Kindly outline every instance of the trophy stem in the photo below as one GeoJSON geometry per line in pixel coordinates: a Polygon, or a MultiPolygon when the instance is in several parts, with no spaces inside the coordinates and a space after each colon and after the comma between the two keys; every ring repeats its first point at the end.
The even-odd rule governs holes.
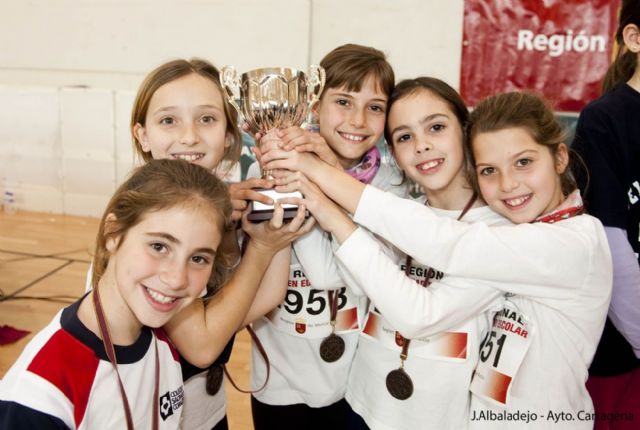
{"type": "MultiPolygon", "coordinates": [[[[273,180],[275,179],[273,175],[273,170],[269,169],[262,169],[262,179],[273,180]]],[[[263,137],[271,136],[274,140],[279,140],[279,139],[276,134],[277,134],[277,128],[273,128],[273,129],[268,130],[263,137]]]]}

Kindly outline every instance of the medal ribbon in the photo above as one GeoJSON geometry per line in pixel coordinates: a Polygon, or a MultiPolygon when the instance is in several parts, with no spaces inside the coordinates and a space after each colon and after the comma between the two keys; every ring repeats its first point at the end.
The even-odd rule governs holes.
{"type": "MultiPolygon", "coordinates": [[[[109,333],[108,326],[101,303],[97,285],[93,290],[93,302],[99,327],[106,353],[112,365],[117,377],[127,424],[127,430],[134,430],[133,421],[130,407],[126,393],[118,370],[115,350],[109,333]]],[[[158,430],[159,402],[159,363],[157,342],[154,335],[153,337],[155,350],[155,377],[153,403],[152,430],[158,430]]]]}
{"type": "Polygon", "coordinates": [[[401,361],[400,366],[401,370],[403,368],[405,360],[408,358],[408,352],[411,340],[412,339],[402,337],[402,341],[403,345],[402,346],[402,350],[400,356],[401,361]]]}
{"type": "MultiPolygon", "coordinates": [[[[267,385],[270,375],[270,362],[266,350],[250,324],[245,327],[265,363],[266,369],[266,377],[262,386],[255,390],[244,390],[239,387],[233,379],[227,368],[226,363],[221,365],[224,373],[227,377],[234,388],[241,393],[252,394],[261,391],[267,385]]],[[[245,253],[250,237],[246,236],[242,239],[241,250],[241,256],[245,253]]]]}
{"type": "MultiPolygon", "coordinates": [[[[396,332],[402,342],[402,350],[400,356],[400,361],[401,359],[399,370],[403,369],[405,360],[408,358],[409,348],[411,339],[406,338],[400,334],[401,333],[396,332]]],[[[471,208],[477,199],[478,195],[474,192],[457,218],[459,222],[464,216],[471,208]]],[[[409,277],[412,261],[412,256],[407,255],[405,263],[405,275],[409,277]]]]}
{"type": "Polygon", "coordinates": [[[329,302],[330,306],[330,322],[332,329],[332,333],[335,333],[336,320],[337,316],[337,307],[338,295],[334,293],[336,292],[333,290],[329,290],[328,293],[329,302]]]}
{"type": "Polygon", "coordinates": [[[257,335],[251,326],[247,324],[246,329],[252,339],[265,363],[266,367],[266,376],[265,380],[261,386],[255,390],[245,390],[240,388],[233,379],[229,372],[227,368],[226,363],[221,365],[223,370],[229,381],[236,390],[242,393],[248,394],[252,394],[261,391],[266,385],[269,379],[270,373],[270,364],[267,353],[257,335]]]}

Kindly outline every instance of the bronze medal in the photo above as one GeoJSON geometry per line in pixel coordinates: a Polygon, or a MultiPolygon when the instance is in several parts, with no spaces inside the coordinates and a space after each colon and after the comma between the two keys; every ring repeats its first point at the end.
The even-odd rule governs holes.
{"type": "Polygon", "coordinates": [[[206,380],[206,390],[208,394],[212,396],[216,395],[222,386],[223,378],[224,373],[221,365],[213,364],[209,369],[207,373],[206,380]]]}
{"type": "Polygon", "coordinates": [[[332,333],[327,337],[323,340],[320,346],[320,355],[323,360],[330,363],[337,361],[344,353],[345,348],[345,344],[344,340],[340,337],[332,333]]]}
{"type": "Polygon", "coordinates": [[[337,313],[337,303],[338,295],[333,291],[329,291],[328,294],[330,310],[330,322],[332,329],[332,333],[321,342],[320,349],[320,357],[326,362],[331,363],[337,361],[344,354],[345,348],[345,343],[343,339],[335,334],[336,319],[337,313]]]}
{"type": "Polygon", "coordinates": [[[401,400],[405,400],[412,396],[413,390],[413,384],[411,379],[407,373],[405,372],[403,368],[398,368],[388,373],[386,380],[386,387],[390,394],[395,398],[401,400]]]}
{"type": "MultiPolygon", "coordinates": [[[[407,400],[413,393],[413,384],[411,379],[404,369],[404,363],[408,357],[410,342],[411,344],[411,339],[406,338],[397,332],[396,333],[396,342],[402,346],[402,350],[400,354],[400,367],[388,373],[386,380],[386,386],[389,393],[395,398],[399,400],[407,400]]],[[[406,262],[410,265],[410,260],[406,262]]]]}

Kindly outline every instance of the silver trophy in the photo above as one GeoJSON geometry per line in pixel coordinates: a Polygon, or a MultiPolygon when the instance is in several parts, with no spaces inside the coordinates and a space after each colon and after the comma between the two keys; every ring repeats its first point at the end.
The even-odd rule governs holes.
{"type": "MultiPolygon", "coordinates": [[[[221,84],[228,102],[237,110],[242,120],[247,123],[253,133],[260,132],[263,136],[276,129],[282,129],[292,126],[301,126],[313,105],[318,101],[325,82],[325,70],[319,66],[311,66],[309,74],[291,68],[279,67],[255,69],[242,74],[239,78],[235,69],[229,65],[222,68],[220,76],[221,84]]],[[[272,218],[273,206],[251,201],[251,212],[248,218],[255,223],[272,218]]],[[[301,193],[278,193],[270,189],[258,189],[257,191],[267,195],[275,200],[285,197],[302,197],[301,193]]],[[[284,204],[285,219],[294,217],[297,210],[297,205],[284,204]]],[[[271,172],[262,169],[262,178],[272,178],[271,172]]]]}

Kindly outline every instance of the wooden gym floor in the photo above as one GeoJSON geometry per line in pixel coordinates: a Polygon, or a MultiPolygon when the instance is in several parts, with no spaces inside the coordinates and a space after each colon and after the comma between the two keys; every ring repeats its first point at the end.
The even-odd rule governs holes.
{"type": "MultiPolygon", "coordinates": [[[[71,302],[83,294],[87,270],[90,264],[92,249],[99,222],[96,218],[66,216],[27,212],[20,212],[9,215],[0,211],[0,298],[0,326],[9,325],[18,329],[31,331],[29,335],[14,343],[0,346],[0,379],[4,375],[33,335],[43,328],[67,302],[21,298],[4,300],[6,296],[14,294],[18,297],[57,297],[71,302]]],[[[250,338],[244,330],[237,335],[228,369],[242,388],[249,388],[250,358],[250,338]]],[[[251,417],[249,395],[237,392],[227,381],[228,413],[229,425],[232,430],[244,430],[253,429],[251,417]]]]}

